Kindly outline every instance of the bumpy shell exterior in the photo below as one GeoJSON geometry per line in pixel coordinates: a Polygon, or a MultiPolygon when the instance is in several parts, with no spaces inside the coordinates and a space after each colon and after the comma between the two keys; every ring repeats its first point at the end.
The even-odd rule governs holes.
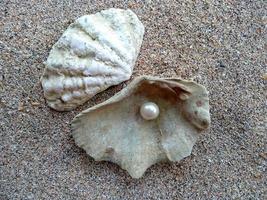
{"type": "Polygon", "coordinates": [[[113,8],[90,15],[86,15],[79,18],[72,24],[67,29],[53,47],[46,62],[46,67],[43,75],[41,81],[45,97],[49,106],[56,110],[61,111],[70,110],[82,104],[96,94],[104,90],[113,85],[118,84],[130,78],[136,60],[141,46],[144,32],[144,27],[135,14],[130,10],[116,9],[113,8]]]}
{"type": "Polygon", "coordinates": [[[177,79],[163,79],[143,76],[136,79],[123,90],[108,100],[84,111],[75,117],[72,123],[72,134],[77,145],[82,148],[92,157],[98,161],[104,160],[116,163],[129,172],[133,178],[137,178],[141,177],[147,168],[156,163],[162,161],[178,161],[190,155],[192,148],[198,137],[198,133],[202,130],[208,128],[210,121],[208,94],[204,87],[194,82],[177,79]],[[159,106],[160,114],[158,118],[154,120],[144,120],[141,116],[139,110],[144,102],[154,102],[159,106]]]}

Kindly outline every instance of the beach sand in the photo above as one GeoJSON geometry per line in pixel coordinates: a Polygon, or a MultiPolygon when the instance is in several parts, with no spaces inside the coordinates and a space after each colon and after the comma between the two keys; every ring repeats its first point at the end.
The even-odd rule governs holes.
{"type": "Polygon", "coordinates": [[[267,164],[266,89],[266,48],[267,2],[259,0],[251,1],[170,1],[103,1],[61,1],[21,0],[0,0],[0,103],[1,169],[0,199],[102,199],[139,199],[267,199],[267,180],[265,172],[267,164]],[[211,126],[209,130],[202,133],[190,156],[180,162],[157,164],[148,169],[141,179],[133,179],[115,164],[107,162],[96,162],[81,149],[76,146],[70,132],[70,123],[74,116],[84,109],[104,101],[126,86],[129,81],[113,87],[97,95],[85,104],[70,112],[59,112],[51,110],[46,104],[39,81],[44,68],[43,63],[46,59],[51,48],[71,22],[83,15],[95,13],[111,7],[132,9],[144,24],[146,29],[143,43],[132,78],[142,75],[150,75],[164,77],[180,77],[194,80],[206,86],[210,95],[211,126]]]}

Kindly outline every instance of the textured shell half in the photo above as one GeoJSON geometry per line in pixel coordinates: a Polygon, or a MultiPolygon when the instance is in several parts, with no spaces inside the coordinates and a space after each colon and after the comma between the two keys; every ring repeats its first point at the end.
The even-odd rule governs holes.
{"type": "Polygon", "coordinates": [[[130,78],[136,60],[141,46],[144,32],[144,27],[135,14],[130,10],[116,9],[112,8],[107,10],[102,11],[95,14],[82,16],[70,25],[53,47],[46,62],[46,67],[43,75],[41,81],[45,97],[49,106],[56,110],[61,111],[70,110],[82,104],[95,95],[113,85],[118,84],[130,78]]]}
{"type": "Polygon", "coordinates": [[[178,161],[190,155],[193,147],[201,130],[207,129],[210,123],[209,104],[208,93],[204,87],[192,81],[188,81],[179,79],[165,79],[143,76],[137,78],[124,89],[108,100],[84,111],[75,117],[72,123],[72,134],[77,145],[82,148],[92,157],[98,161],[104,160],[116,163],[129,172],[133,178],[140,178],[149,166],[161,161],[178,161]],[[157,119],[151,120],[144,120],[140,114],[140,107],[147,102],[154,102],[159,106],[160,113],[157,119]]]}

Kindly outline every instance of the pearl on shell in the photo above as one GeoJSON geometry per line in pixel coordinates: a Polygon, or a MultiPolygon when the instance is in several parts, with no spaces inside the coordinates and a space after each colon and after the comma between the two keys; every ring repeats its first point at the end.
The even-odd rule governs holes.
{"type": "Polygon", "coordinates": [[[140,109],[140,113],[142,117],[146,120],[152,120],[157,118],[159,114],[159,108],[156,103],[151,102],[147,102],[143,104],[140,109]]]}

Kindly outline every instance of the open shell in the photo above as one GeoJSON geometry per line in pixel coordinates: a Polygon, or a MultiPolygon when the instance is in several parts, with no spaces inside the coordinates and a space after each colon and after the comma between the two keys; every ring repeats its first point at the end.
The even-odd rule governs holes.
{"type": "Polygon", "coordinates": [[[107,10],[102,11],[95,14],[82,16],[70,25],[53,47],[46,62],[46,67],[43,75],[41,81],[45,97],[49,106],[56,110],[61,111],[70,110],[82,104],[96,94],[104,90],[113,85],[118,84],[130,78],[136,60],[141,46],[144,32],[144,27],[135,14],[130,10],[116,9],[112,8],[107,10]]]}
{"type": "Polygon", "coordinates": [[[72,123],[72,134],[77,145],[82,148],[92,157],[98,161],[106,160],[116,163],[129,172],[133,178],[137,178],[141,177],[147,168],[156,163],[162,161],[178,161],[190,155],[193,147],[198,137],[198,133],[202,130],[208,128],[210,121],[208,93],[204,87],[192,81],[188,81],[174,78],[172,79],[165,79],[143,76],[136,79],[120,92],[106,101],[84,111],[75,117],[72,123]],[[159,106],[160,113],[157,119],[153,120],[144,120],[140,114],[140,107],[147,102],[154,102],[159,106]]]}

